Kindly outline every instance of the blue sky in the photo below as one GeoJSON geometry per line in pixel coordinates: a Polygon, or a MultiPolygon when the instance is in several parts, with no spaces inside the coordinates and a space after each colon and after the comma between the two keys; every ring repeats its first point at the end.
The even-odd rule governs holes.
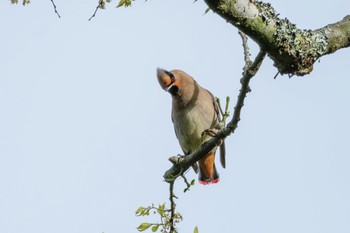
{"type": "MultiPolygon", "coordinates": [[[[1,37],[0,76],[0,232],[7,233],[88,233],[137,232],[136,226],[143,221],[153,222],[158,219],[135,217],[134,212],[139,206],[168,202],[168,186],[162,179],[163,174],[171,165],[166,158],[182,152],[174,134],[170,116],[171,98],[159,88],[155,75],[157,67],[182,69],[193,76],[200,84],[222,99],[229,95],[234,103],[238,94],[243,61],[241,41],[236,29],[213,13],[203,14],[207,7],[202,1],[168,0],[136,1],[133,7],[125,9],[114,9],[116,2],[110,4],[92,20],[88,21],[96,6],[96,1],[56,1],[61,20],[55,15],[50,1],[33,1],[29,6],[12,5],[7,1],[1,1],[0,16],[1,37]]],[[[290,78],[285,76],[272,79],[277,72],[270,59],[266,59],[260,71],[251,84],[252,92],[248,94],[237,132],[227,139],[227,169],[218,168],[221,178],[220,184],[208,186],[195,185],[190,192],[183,194],[184,184],[180,181],[176,188],[178,209],[184,217],[184,221],[178,225],[180,232],[191,232],[197,224],[201,233],[218,232],[309,233],[350,232],[349,148],[350,114],[348,87],[350,83],[346,69],[349,63],[349,49],[344,49],[321,59],[310,76],[290,78]]],[[[327,2],[303,1],[299,0],[282,2],[270,1],[282,17],[287,17],[299,27],[315,29],[342,19],[350,8],[350,1],[344,0],[327,2]]],[[[257,54],[257,46],[250,42],[252,53],[257,54]]],[[[190,180],[197,177],[191,170],[187,175],[190,180]]]]}

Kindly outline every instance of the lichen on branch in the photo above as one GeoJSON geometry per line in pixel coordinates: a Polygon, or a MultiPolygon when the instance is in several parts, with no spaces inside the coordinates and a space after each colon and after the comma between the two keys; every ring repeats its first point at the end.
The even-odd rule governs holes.
{"type": "Polygon", "coordinates": [[[313,63],[322,56],[332,53],[342,48],[350,47],[350,21],[349,16],[338,22],[316,30],[303,30],[298,28],[287,19],[282,19],[270,4],[259,1],[249,0],[205,0],[208,6],[215,12],[247,35],[257,43],[269,56],[273,60],[276,67],[281,74],[297,75],[302,76],[310,73],[313,69],[313,63]]]}

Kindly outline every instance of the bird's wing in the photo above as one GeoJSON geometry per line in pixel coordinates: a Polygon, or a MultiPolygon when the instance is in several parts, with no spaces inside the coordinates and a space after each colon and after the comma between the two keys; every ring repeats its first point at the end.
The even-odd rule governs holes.
{"type": "MultiPolygon", "coordinates": [[[[222,142],[220,146],[220,161],[223,168],[226,168],[226,158],[225,160],[226,153],[225,142],[223,139],[222,142]]],[[[213,103],[215,111],[218,117],[218,120],[220,123],[221,119],[221,115],[219,109],[218,103],[217,102],[213,95],[208,91],[211,95],[213,99],[213,103]]],[[[218,122],[218,126],[219,128],[219,124],[218,122]]]]}

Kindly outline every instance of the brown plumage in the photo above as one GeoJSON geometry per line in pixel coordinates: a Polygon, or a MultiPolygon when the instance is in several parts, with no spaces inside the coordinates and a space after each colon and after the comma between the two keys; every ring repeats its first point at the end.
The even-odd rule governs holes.
{"type": "MultiPolygon", "coordinates": [[[[161,69],[157,69],[157,75],[160,86],[172,95],[172,120],[174,124],[175,132],[181,147],[185,154],[187,155],[199,149],[200,145],[211,137],[206,135],[202,136],[202,134],[205,130],[210,129],[216,131],[219,127],[219,122],[220,118],[216,101],[211,93],[207,90],[203,88],[189,75],[183,71],[177,70],[168,71],[161,69]]],[[[217,147],[216,147],[199,161],[199,182],[202,184],[207,184],[216,183],[220,180],[215,165],[215,154],[217,147]]],[[[225,146],[223,142],[220,146],[220,160],[223,167],[225,167],[225,146]]]]}

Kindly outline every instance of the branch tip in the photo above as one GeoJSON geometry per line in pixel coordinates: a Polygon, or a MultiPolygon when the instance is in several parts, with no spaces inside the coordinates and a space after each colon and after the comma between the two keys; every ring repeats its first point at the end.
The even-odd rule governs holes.
{"type": "Polygon", "coordinates": [[[89,19],[90,22],[91,20],[91,19],[95,17],[97,12],[100,7],[101,9],[104,3],[103,0],[99,0],[99,3],[96,8],[93,14],[89,19]]]}
{"type": "Polygon", "coordinates": [[[60,14],[58,13],[57,8],[55,4],[54,0],[50,0],[54,8],[55,13],[57,14],[58,18],[61,18],[60,14]]]}

